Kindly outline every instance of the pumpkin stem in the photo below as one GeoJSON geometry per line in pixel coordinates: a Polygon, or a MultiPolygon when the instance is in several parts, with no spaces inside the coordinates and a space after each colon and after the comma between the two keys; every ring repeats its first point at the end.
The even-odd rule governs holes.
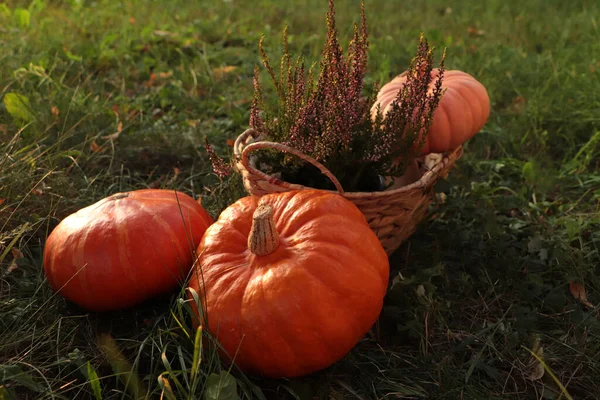
{"type": "Polygon", "coordinates": [[[273,207],[263,204],[257,207],[253,214],[253,221],[251,230],[248,239],[248,247],[253,254],[260,256],[262,256],[270,254],[276,250],[279,244],[279,236],[273,220],[273,207]]]}

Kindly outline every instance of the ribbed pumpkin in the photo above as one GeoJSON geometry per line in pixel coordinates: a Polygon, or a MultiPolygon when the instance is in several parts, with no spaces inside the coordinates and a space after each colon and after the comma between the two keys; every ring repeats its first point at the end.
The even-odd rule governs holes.
{"type": "MultiPolygon", "coordinates": [[[[472,76],[467,73],[457,70],[449,70],[444,72],[442,86],[445,91],[435,112],[432,123],[427,135],[426,142],[420,151],[422,155],[433,153],[442,153],[453,150],[468,140],[481,130],[487,121],[490,111],[490,101],[486,88],[472,76]]],[[[379,103],[384,115],[390,108],[393,101],[407,80],[405,72],[384,85],[378,93],[377,100],[371,110],[373,116],[379,103]]],[[[435,68],[432,72],[432,81],[428,90],[432,91],[439,70],[435,68]]]]}
{"type": "Polygon", "coordinates": [[[44,268],[50,286],[62,296],[84,308],[93,311],[106,311],[133,306],[153,296],[173,290],[184,281],[193,264],[194,258],[193,253],[204,233],[213,220],[200,204],[186,194],[170,190],[144,189],[130,192],[114,194],[68,216],[49,234],[44,251],[44,268]]]}
{"type": "Polygon", "coordinates": [[[293,377],[308,374],[327,367],[344,357],[372,326],[379,316],[389,277],[389,263],[386,253],[362,214],[354,204],[339,195],[315,190],[302,190],[241,199],[223,211],[219,218],[207,231],[197,251],[199,255],[190,283],[192,307],[198,312],[194,298],[199,299],[210,331],[218,340],[227,355],[244,371],[269,377],[293,377]]]}

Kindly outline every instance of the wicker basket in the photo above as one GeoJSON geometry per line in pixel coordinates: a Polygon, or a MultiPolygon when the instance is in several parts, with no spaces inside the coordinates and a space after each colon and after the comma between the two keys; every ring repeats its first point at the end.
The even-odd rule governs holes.
{"type": "Polygon", "coordinates": [[[292,148],[279,143],[261,141],[253,129],[248,129],[237,138],[234,144],[234,152],[236,160],[236,166],[242,175],[245,189],[252,195],[260,196],[271,193],[310,189],[304,186],[285,182],[258,170],[255,161],[249,156],[252,151],[263,148],[277,149],[297,156],[314,165],[333,182],[338,192],[357,206],[365,216],[371,228],[375,232],[388,255],[394,252],[415,230],[417,226],[424,218],[428,207],[434,196],[433,186],[438,180],[446,177],[457,159],[462,155],[462,146],[447,154],[430,154],[417,161],[419,179],[407,185],[395,184],[385,191],[371,192],[345,192],[336,177],[324,166],[314,159],[292,148]]]}

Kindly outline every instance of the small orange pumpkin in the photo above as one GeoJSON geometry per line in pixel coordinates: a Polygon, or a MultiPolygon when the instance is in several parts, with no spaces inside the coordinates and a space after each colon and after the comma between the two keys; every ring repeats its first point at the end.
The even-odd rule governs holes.
{"type": "Polygon", "coordinates": [[[223,348],[224,352],[243,370],[269,377],[296,377],[326,368],[346,355],[374,324],[381,310],[389,276],[389,262],[385,251],[356,205],[339,195],[316,190],[300,190],[266,195],[260,198],[254,196],[242,198],[222,212],[219,218],[206,232],[197,251],[199,255],[189,286],[191,304],[223,348]],[[197,301],[202,303],[202,314],[197,308],[197,301]]]}
{"type": "MultiPolygon", "coordinates": [[[[486,88],[472,76],[459,70],[449,70],[444,72],[441,88],[446,89],[434,114],[432,124],[427,134],[426,141],[421,150],[422,155],[433,153],[442,153],[453,150],[464,143],[481,130],[487,121],[490,111],[490,100],[486,88]]],[[[371,110],[372,116],[376,113],[377,105],[381,104],[381,111],[385,115],[395,98],[406,82],[406,73],[403,73],[384,85],[379,92],[376,101],[371,110]]],[[[431,74],[433,78],[428,91],[433,90],[439,69],[434,69],[431,74]]]]}
{"type": "Polygon", "coordinates": [[[153,296],[173,290],[182,283],[192,267],[194,259],[193,252],[204,233],[213,220],[201,205],[188,195],[170,190],[144,189],[130,192],[115,194],[66,217],[49,235],[44,250],[44,268],[50,286],[62,296],[84,308],[93,311],[106,311],[133,306],[153,296]]]}

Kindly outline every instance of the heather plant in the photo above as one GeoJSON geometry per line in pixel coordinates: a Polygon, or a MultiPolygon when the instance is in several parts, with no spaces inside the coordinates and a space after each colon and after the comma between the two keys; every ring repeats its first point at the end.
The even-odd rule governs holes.
{"type": "Polygon", "coordinates": [[[204,146],[207,152],[209,159],[211,163],[214,174],[221,180],[230,175],[231,169],[230,165],[222,158],[218,155],[211,144],[209,143],[208,138],[205,137],[205,144],[204,146]]]}
{"type": "MultiPolygon", "coordinates": [[[[422,34],[417,53],[409,65],[407,83],[399,92],[385,118],[378,106],[372,117],[371,110],[376,99],[377,85],[369,96],[364,96],[364,77],[367,69],[369,44],[364,4],[362,2],[360,26],[354,23],[354,33],[345,56],[337,36],[334,0],[330,0],[326,16],[327,30],[326,39],[319,65],[319,74],[315,82],[314,75],[315,63],[306,71],[304,58],[300,57],[293,61],[288,48],[287,29],[283,32],[283,54],[277,75],[264,49],[262,36],[259,46],[262,61],[269,74],[277,96],[276,107],[269,108],[264,98],[258,67],[254,72],[254,94],[250,117],[250,125],[261,139],[279,142],[295,148],[321,162],[338,178],[346,191],[369,191],[382,189],[379,176],[401,176],[424,142],[426,133],[442,94],[444,56],[432,91],[428,90],[432,81],[431,73],[434,61],[433,51],[422,34]]],[[[273,168],[269,173],[280,173],[283,179],[315,187],[328,187],[328,180],[314,169],[292,156],[270,152],[259,156],[260,165],[273,168]]]]}

